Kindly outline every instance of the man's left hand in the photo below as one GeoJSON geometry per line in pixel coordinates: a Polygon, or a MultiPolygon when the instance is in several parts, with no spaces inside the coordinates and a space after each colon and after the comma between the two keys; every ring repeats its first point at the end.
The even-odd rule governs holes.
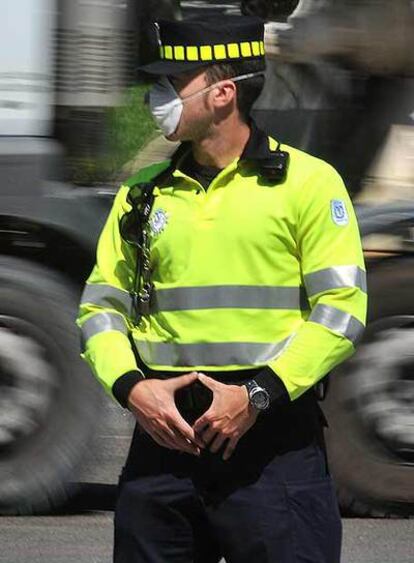
{"type": "Polygon", "coordinates": [[[259,412],[250,404],[247,390],[245,386],[223,384],[203,374],[198,373],[198,380],[213,392],[213,400],[208,410],[194,423],[193,428],[205,444],[209,446],[210,451],[217,452],[223,445],[227,441],[223,456],[223,460],[228,460],[234,451],[239,440],[254,424],[259,412]]]}

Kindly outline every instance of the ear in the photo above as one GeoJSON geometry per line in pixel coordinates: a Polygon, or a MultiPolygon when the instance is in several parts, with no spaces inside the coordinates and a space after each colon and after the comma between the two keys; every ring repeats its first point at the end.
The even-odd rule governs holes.
{"type": "Polygon", "coordinates": [[[231,103],[236,100],[237,88],[236,84],[230,80],[222,80],[213,91],[212,100],[216,108],[220,108],[228,106],[231,103]]]}

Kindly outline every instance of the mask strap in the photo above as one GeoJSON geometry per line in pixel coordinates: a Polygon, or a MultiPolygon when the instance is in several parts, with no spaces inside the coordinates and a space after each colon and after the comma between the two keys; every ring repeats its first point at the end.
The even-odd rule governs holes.
{"type": "MultiPolygon", "coordinates": [[[[252,78],[256,76],[265,75],[264,71],[258,71],[241,75],[224,79],[222,79],[211,85],[198,91],[183,98],[180,98],[182,102],[184,102],[191,99],[208,92],[217,87],[217,85],[224,81],[229,80],[235,82],[252,78]]],[[[169,81],[174,90],[175,92],[175,89],[171,82],[169,81]]]]}
{"type": "Polygon", "coordinates": [[[242,80],[248,79],[253,77],[258,76],[265,75],[265,72],[263,71],[256,71],[258,72],[254,72],[245,74],[230,78],[227,80],[231,80],[235,82],[242,80]]]}

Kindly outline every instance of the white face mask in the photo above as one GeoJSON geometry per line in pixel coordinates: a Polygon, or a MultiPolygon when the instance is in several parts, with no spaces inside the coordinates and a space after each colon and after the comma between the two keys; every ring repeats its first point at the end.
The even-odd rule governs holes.
{"type": "MultiPolygon", "coordinates": [[[[149,103],[151,114],[165,137],[167,137],[172,134],[177,130],[183,110],[183,104],[187,101],[203,94],[217,87],[224,79],[200,90],[184,98],[180,98],[170,81],[163,75],[153,86],[149,93],[149,103]]],[[[263,74],[263,71],[259,71],[230,78],[229,80],[235,82],[263,74]]]]}

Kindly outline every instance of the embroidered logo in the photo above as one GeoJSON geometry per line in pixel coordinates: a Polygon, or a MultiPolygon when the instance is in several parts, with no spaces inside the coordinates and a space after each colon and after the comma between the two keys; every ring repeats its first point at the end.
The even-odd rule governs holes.
{"type": "Polygon", "coordinates": [[[157,209],[154,213],[149,223],[152,233],[156,235],[160,234],[164,229],[168,221],[168,216],[166,212],[162,209],[157,209]]]}
{"type": "Polygon", "coordinates": [[[340,200],[331,200],[331,214],[333,222],[337,225],[342,226],[349,224],[349,218],[347,210],[344,201],[340,200]]]}

